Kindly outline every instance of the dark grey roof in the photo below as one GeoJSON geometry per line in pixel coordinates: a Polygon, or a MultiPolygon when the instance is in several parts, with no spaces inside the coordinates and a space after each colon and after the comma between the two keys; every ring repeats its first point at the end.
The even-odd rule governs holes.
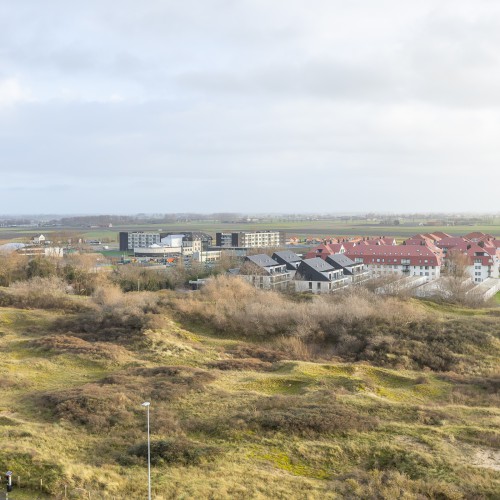
{"type": "Polygon", "coordinates": [[[305,259],[304,258],[303,263],[313,268],[317,271],[322,272],[326,272],[334,270],[333,266],[322,259],[318,257],[314,257],[316,258],[305,259]]]}
{"type": "Polygon", "coordinates": [[[343,254],[333,254],[335,255],[330,255],[325,259],[328,261],[333,261],[332,264],[335,263],[342,267],[349,267],[355,264],[355,262],[343,254]]]}
{"type": "Polygon", "coordinates": [[[283,261],[292,263],[294,262],[298,262],[302,260],[298,255],[291,251],[278,251],[273,254],[273,259],[276,256],[280,257],[283,261]]]}
{"type": "Polygon", "coordinates": [[[259,255],[255,255],[247,256],[246,259],[252,262],[260,267],[269,267],[281,265],[266,254],[257,254],[259,255]]]}

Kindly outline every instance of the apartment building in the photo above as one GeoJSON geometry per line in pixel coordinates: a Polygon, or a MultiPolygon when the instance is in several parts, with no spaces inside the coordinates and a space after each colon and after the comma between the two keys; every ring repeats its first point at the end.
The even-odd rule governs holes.
{"type": "Polygon", "coordinates": [[[265,231],[252,231],[226,232],[220,232],[216,233],[216,246],[224,248],[260,248],[284,246],[286,240],[284,232],[267,230],[265,231]]]}
{"type": "Polygon", "coordinates": [[[359,245],[345,251],[345,255],[355,262],[364,264],[373,275],[384,276],[396,274],[411,276],[424,276],[429,281],[440,277],[441,265],[441,258],[425,245],[359,245]]]}
{"type": "MultiPolygon", "coordinates": [[[[448,238],[440,241],[435,244],[441,248],[446,258],[455,252],[467,256],[467,260],[468,264],[467,269],[473,281],[477,284],[482,282],[489,278],[500,278],[500,250],[498,245],[498,240],[480,240],[476,243],[463,237],[464,238],[448,238]]],[[[476,235],[479,233],[471,233],[476,235]]]]}
{"type": "Polygon", "coordinates": [[[349,278],[351,283],[355,284],[359,284],[368,280],[371,276],[371,274],[363,263],[359,262],[355,262],[343,254],[334,254],[326,257],[326,262],[332,265],[335,269],[342,270],[344,275],[349,278]]]}
{"type": "Polygon", "coordinates": [[[330,263],[318,257],[305,259],[298,266],[293,282],[297,292],[309,292],[315,294],[330,293],[348,286],[350,279],[344,275],[343,270],[334,268],[330,263]]]}
{"type": "Polygon", "coordinates": [[[277,290],[286,290],[290,281],[290,274],[287,270],[285,264],[281,264],[265,254],[260,254],[251,256],[246,256],[243,265],[240,269],[239,275],[257,288],[277,290]]]}
{"type": "Polygon", "coordinates": [[[119,247],[120,251],[127,251],[132,250],[135,248],[145,248],[160,244],[162,235],[158,232],[145,232],[140,231],[136,232],[119,232],[119,247]]]}
{"type": "Polygon", "coordinates": [[[290,277],[293,279],[302,259],[298,255],[291,251],[286,250],[284,251],[280,251],[273,253],[272,258],[277,262],[286,266],[286,270],[290,273],[290,277]]]}

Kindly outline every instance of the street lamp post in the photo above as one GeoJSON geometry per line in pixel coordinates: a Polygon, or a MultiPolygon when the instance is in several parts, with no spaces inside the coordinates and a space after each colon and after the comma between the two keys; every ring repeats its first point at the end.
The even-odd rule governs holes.
{"type": "Polygon", "coordinates": [[[150,453],[150,423],[149,414],[150,402],[145,402],[141,405],[147,408],[147,431],[148,453],[148,500],[151,500],[151,474],[150,453]]]}

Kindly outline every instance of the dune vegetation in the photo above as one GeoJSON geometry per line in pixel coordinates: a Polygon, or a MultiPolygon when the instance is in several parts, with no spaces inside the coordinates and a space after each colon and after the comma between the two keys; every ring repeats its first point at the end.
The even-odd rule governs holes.
{"type": "Polygon", "coordinates": [[[500,310],[497,304],[475,309],[398,297],[382,298],[362,289],[342,296],[318,297],[285,295],[257,290],[236,278],[218,277],[199,292],[125,292],[110,280],[95,282],[87,296],[70,293],[68,277],[32,276],[0,290],[0,469],[14,471],[15,498],[146,498],[147,489],[146,415],[141,403],[150,400],[153,498],[356,498],[457,499],[498,498],[500,483],[500,310]]]}

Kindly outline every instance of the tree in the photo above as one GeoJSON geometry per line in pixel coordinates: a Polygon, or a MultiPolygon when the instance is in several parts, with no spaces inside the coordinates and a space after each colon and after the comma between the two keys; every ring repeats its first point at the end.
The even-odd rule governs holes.
{"type": "Polygon", "coordinates": [[[11,252],[0,252],[0,286],[10,286],[15,281],[25,278],[25,273],[27,260],[26,256],[22,255],[15,251],[11,252]]]}
{"type": "Polygon", "coordinates": [[[469,293],[474,286],[468,269],[469,265],[469,257],[464,253],[458,250],[450,250],[448,253],[444,262],[443,276],[441,277],[439,290],[442,296],[449,301],[464,304],[471,302],[471,296],[469,293]]]}

